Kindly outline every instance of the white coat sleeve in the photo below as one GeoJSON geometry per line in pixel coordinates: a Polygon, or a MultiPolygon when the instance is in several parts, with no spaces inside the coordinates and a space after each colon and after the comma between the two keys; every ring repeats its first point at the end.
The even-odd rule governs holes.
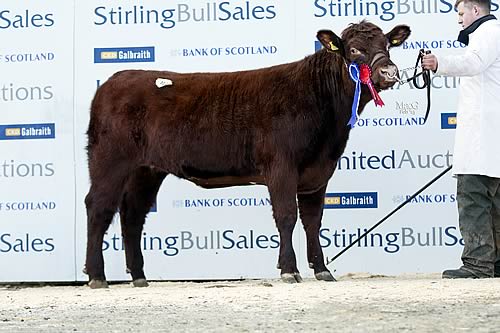
{"type": "Polygon", "coordinates": [[[488,36],[488,28],[481,31],[482,32],[477,31],[470,36],[470,41],[464,54],[455,56],[453,55],[438,57],[438,67],[435,75],[456,76],[472,76],[477,75],[485,70],[495,61],[498,56],[498,52],[497,41],[492,40],[492,36],[488,36]]]}

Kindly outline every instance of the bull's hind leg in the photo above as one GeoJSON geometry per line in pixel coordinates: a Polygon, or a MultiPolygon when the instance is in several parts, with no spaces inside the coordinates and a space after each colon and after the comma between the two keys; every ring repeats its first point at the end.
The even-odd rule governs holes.
{"type": "Polygon", "coordinates": [[[144,263],[140,243],[142,231],[146,216],[154,203],[158,191],[166,173],[156,171],[148,167],[139,167],[128,179],[122,199],[120,207],[120,213],[122,232],[125,248],[127,272],[131,274],[134,287],[144,287],[148,286],[143,269],[144,263]]]}
{"type": "Polygon", "coordinates": [[[307,254],[309,265],[314,271],[316,279],[327,281],[336,281],[325,265],[323,254],[319,240],[319,234],[323,212],[326,187],[325,185],[324,187],[314,193],[302,194],[298,194],[299,213],[306,233],[307,243],[307,254]]]}
{"type": "Polygon", "coordinates": [[[278,264],[278,268],[281,269],[281,277],[284,282],[290,283],[303,282],[299,273],[296,262],[296,258],[292,242],[292,236],[294,228],[296,224],[297,216],[296,192],[297,188],[296,178],[294,172],[285,172],[280,168],[273,168],[272,173],[266,176],[266,182],[269,190],[273,211],[273,216],[280,235],[280,244],[278,264]]]}
{"type": "Polygon", "coordinates": [[[108,228],[116,212],[120,198],[127,176],[127,170],[115,166],[110,172],[105,171],[97,175],[91,173],[91,187],[85,199],[85,203],[87,208],[87,249],[86,256],[85,271],[89,276],[89,286],[92,288],[107,288],[107,284],[104,269],[104,262],[102,250],[104,235],[108,228]]]}

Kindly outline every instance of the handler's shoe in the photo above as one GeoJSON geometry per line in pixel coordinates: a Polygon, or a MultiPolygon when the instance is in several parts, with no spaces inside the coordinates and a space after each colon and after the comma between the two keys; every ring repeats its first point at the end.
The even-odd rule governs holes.
{"type": "Polygon", "coordinates": [[[475,279],[480,277],[467,270],[462,268],[458,268],[460,269],[446,270],[442,273],[442,278],[445,279],[463,279],[468,278],[475,279]]]}

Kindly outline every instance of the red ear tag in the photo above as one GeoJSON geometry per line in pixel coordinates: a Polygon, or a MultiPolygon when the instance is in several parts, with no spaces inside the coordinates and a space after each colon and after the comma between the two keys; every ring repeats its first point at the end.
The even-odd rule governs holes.
{"type": "Polygon", "coordinates": [[[371,68],[366,64],[361,64],[360,67],[360,80],[362,83],[367,85],[370,91],[376,106],[384,106],[384,104],[374,87],[371,78],[371,68]]]}

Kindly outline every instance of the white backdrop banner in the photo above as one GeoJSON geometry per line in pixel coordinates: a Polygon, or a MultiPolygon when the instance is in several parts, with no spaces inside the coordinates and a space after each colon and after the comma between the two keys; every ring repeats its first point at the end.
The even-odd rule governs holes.
{"type": "MultiPolygon", "coordinates": [[[[317,50],[316,31],[329,28],[339,34],[348,24],[366,19],[378,25],[386,32],[401,23],[412,27],[412,35],[402,46],[392,51],[391,58],[402,69],[413,67],[420,48],[442,55],[459,53],[464,46],[455,41],[459,28],[453,0],[425,1],[296,0],[160,1],[101,0],[36,2],[26,1],[6,1],[0,9],[0,61],[1,80],[0,103],[0,281],[84,281],[88,277],[81,272],[85,259],[86,235],[86,214],[84,199],[89,187],[86,151],[86,136],[90,104],[97,87],[115,72],[127,69],[149,69],[185,72],[217,72],[253,69],[299,60],[317,50]]],[[[452,163],[458,78],[432,77],[432,105],[430,117],[424,126],[423,119],[427,103],[425,90],[418,90],[413,83],[399,84],[380,94],[386,106],[378,109],[370,102],[358,122],[327,190],[321,238],[325,256],[332,257],[422,186],[452,163]]],[[[160,189],[155,208],[148,216],[141,243],[145,259],[146,276],[150,279],[218,279],[278,277],[277,262],[279,243],[267,190],[264,186],[238,187],[206,191],[186,181],[168,175],[160,189]]],[[[462,247],[456,214],[455,180],[448,174],[328,267],[337,274],[360,271],[382,274],[438,271],[459,265],[462,247]]],[[[106,235],[103,247],[108,280],[128,280],[119,222],[116,218],[106,235]]],[[[306,262],[305,239],[300,220],[293,238],[300,270],[303,276],[313,276],[306,262]]],[[[493,14],[498,14],[499,2],[493,1],[493,14]]],[[[414,72],[404,71],[401,78],[408,78],[414,72]]]]}
{"type": "Polygon", "coordinates": [[[0,113],[0,281],[66,281],[75,279],[75,205],[74,128],[73,86],[74,82],[73,27],[73,2],[47,2],[24,1],[4,1],[0,9],[0,113]]]}

